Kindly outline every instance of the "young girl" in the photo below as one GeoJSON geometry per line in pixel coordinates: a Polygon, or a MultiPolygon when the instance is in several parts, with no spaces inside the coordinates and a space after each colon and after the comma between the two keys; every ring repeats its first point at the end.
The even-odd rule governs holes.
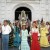
{"type": "Polygon", "coordinates": [[[32,28],[30,32],[31,38],[32,36],[31,46],[30,50],[40,50],[40,45],[38,40],[38,36],[40,36],[39,31],[37,27],[37,22],[35,20],[32,24],[32,28]]]}
{"type": "Polygon", "coordinates": [[[40,41],[40,46],[43,47],[48,47],[49,43],[48,42],[47,33],[48,35],[48,29],[46,27],[44,22],[41,23],[40,34],[41,34],[40,41]]]}
{"type": "Polygon", "coordinates": [[[22,24],[21,36],[21,41],[22,39],[21,44],[21,50],[30,50],[27,40],[28,34],[28,30],[24,28],[26,28],[26,25],[24,24],[22,24]]]}

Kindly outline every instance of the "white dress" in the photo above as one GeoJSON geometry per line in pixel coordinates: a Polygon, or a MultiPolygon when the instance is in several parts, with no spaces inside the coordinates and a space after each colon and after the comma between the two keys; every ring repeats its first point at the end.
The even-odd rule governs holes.
{"type": "Polygon", "coordinates": [[[22,36],[21,40],[22,38],[21,45],[21,50],[30,50],[27,39],[28,33],[28,31],[26,30],[21,30],[22,36]]]}

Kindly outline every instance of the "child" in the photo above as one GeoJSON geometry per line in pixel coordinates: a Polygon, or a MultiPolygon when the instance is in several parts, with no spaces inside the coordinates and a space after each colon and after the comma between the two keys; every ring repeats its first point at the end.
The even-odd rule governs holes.
{"type": "Polygon", "coordinates": [[[43,47],[48,47],[49,43],[48,42],[47,33],[48,35],[48,29],[46,27],[44,22],[41,23],[40,34],[41,34],[40,41],[40,46],[43,47]]]}
{"type": "Polygon", "coordinates": [[[28,30],[24,28],[26,28],[26,24],[24,24],[26,23],[22,24],[21,36],[21,41],[22,39],[21,44],[21,50],[30,50],[27,40],[28,34],[28,30]]]}
{"type": "Polygon", "coordinates": [[[39,31],[37,27],[37,22],[35,20],[32,24],[32,28],[30,32],[30,34],[32,38],[31,45],[31,49],[29,50],[40,50],[40,45],[38,40],[38,36],[40,36],[39,31]]]}

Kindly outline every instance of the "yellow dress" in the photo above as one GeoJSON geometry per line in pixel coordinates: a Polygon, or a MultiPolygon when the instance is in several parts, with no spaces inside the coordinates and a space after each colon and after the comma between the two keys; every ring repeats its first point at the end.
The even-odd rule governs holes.
{"type": "Polygon", "coordinates": [[[40,30],[40,36],[41,34],[40,41],[40,46],[43,47],[48,47],[49,44],[47,36],[48,31],[46,27],[41,27],[40,30]]]}

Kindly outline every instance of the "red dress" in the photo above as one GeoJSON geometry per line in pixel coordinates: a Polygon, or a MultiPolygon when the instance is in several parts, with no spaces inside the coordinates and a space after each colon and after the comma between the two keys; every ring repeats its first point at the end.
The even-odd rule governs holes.
{"type": "Polygon", "coordinates": [[[40,45],[38,39],[38,33],[32,33],[32,39],[31,46],[30,50],[40,50],[40,45]]]}

